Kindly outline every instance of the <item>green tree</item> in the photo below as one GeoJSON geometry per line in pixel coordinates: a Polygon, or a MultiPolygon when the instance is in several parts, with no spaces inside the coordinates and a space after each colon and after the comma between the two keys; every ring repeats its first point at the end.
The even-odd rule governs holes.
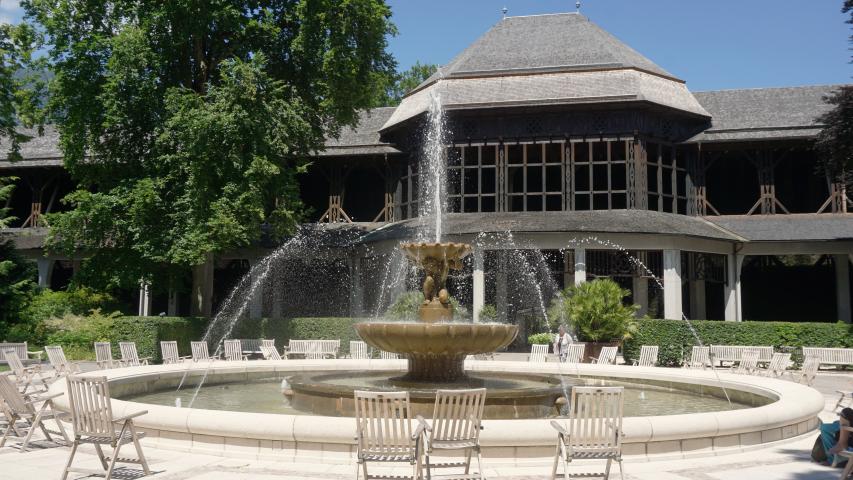
{"type": "MultiPolygon", "coordinates": [[[[853,86],[845,86],[824,98],[828,104],[833,105],[832,109],[820,117],[816,121],[825,126],[818,136],[816,146],[821,155],[821,166],[834,177],[844,182],[848,185],[853,185],[853,86]]],[[[842,9],[842,13],[850,13],[850,18],[845,22],[853,26],[853,0],[845,0],[842,9]]],[[[849,40],[853,44],[853,34],[849,40]]]]}
{"type": "Polygon", "coordinates": [[[9,147],[8,158],[13,161],[20,158],[20,144],[30,139],[29,135],[22,133],[19,127],[42,127],[44,119],[43,102],[46,86],[42,73],[45,59],[34,57],[33,53],[40,45],[40,36],[35,29],[26,24],[14,25],[0,23],[0,138],[9,147]]]}
{"type": "Polygon", "coordinates": [[[438,66],[433,64],[423,64],[417,62],[411,67],[405,71],[386,78],[387,84],[383,89],[379,90],[379,94],[372,104],[376,107],[387,106],[397,106],[405,95],[414,89],[438,71],[438,66]]]}
{"type": "Polygon", "coordinates": [[[621,341],[629,339],[636,332],[637,324],[635,313],[638,307],[634,305],[627,306],[623,304],[623,299],[630,295],[630,291],[623,289],[613,280],[604,278],[569,286],[553,300],[549,312],[550,321],[560,324],[567,324],[576,332],[580,341],[602,342],[621,341]]]}
{"type": "Polygon", "coordinates": [[[83,266],[83,278],[99,287],[136,285],[140,278],[173,277],[212,254],[247,245],[260,237],[260,224],[267,221],[281,234],[292,231],[303,215],[296,178],[310,153],[321,148],[324,136],[356,121],[358,110],[368,106],[396,65],[387,50],[387,36],[396,33],[384,0],[210,0],[70,2],[24,0],[27,19],[44,31],[55,77],[51,80],[49,111],[60,132],[66,167],[81,187],[64,199],[71,211],[51,216],[50,248],[65,252],[82,249],[92,256],[83,266]]]}
{"type": "MultiPolygon", "coordinates": [[[[22,320],[22,313],[29,303],[37,285],[33,281],[35,274],[35,269],[32,262],[26,260],[18,254],[12,241],[0,236],[0,340],[5,339],[9,328],[22,320]]],[[[5,200],[11,195],[14,186],[8,183],[14,179],[0,179],[0,205],[5,204],[5,200]]],[[[0,228],[5,228],[13,218],[7,216],[8,210],[0,207],[0,228]]]]}

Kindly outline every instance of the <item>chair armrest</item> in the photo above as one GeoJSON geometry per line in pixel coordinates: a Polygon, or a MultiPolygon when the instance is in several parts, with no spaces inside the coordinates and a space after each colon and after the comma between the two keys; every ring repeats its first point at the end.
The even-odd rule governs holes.
{"type": "Polygon", "coordinates": [[[147,414],[149,412],[146,410],[142,411],[135,412],[121,417],[120,417],[113,419],[113,423],[121,423],[128,420],[147,414]]]}
{"type": "Polygon", "coordinates": [[[61,396],[65,394],[63,392],[58,393],[46,396],[33,396],[28,399],[25,403],[32,404],[51,400],[61,396]]]}
{"type": "Polygon", "coordinates": [[[416,420],[418,423],[425,431],[430,432],[432,431],[432,428],[424,418],[422,415],[417,415],[416,420]]]}
{"type": "Polygon", "coordinates": [[[633,366],[637,366],[639,361],[636,359],[631,361],[633,366]]]}
{"type": "Polygon", "coordinates": [[[564,436],[569,436],[569,434],[565,427],[555,420],[551,420],[550,424],[558,433],[564,436]]]}

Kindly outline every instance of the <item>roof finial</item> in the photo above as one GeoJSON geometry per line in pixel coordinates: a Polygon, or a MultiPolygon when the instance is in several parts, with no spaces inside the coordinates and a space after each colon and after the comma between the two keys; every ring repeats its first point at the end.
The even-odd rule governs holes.
{"type": "Polygon", "coordinates": [[[580,0],[579,0],[575,2],[576,9],[576,13],[580,13],[581,4],[580,0]]]}
{"type": "Polygon", "coordinates": [[[503,19],[506,19],[508,11],[508,9],[505,5],[501,10],[501,11],[503,15],[503,19]]]}

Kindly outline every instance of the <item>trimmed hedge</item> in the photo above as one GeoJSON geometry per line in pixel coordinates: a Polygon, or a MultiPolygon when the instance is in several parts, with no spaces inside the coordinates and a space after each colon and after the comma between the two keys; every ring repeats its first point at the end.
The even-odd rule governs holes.
{"type": "MultiPolygon", "coordinates": [[[[842,323],[747,322],[702,321],[694,320],[690,322],[704,345],[746,345],[798,348],[805,346],[832,348],[853,348],[853,325],[842,323]]],[[[675,320],[655,320],[645,319],[639,321],[639,328],[634,337],[623,344],[623,353],[626,363],[638,358],[640,347],[644,345],[659,345],[659,365],[664,366],[679,366],[690,353],[692,346],[698,344],[686,321],[675,320]]]]}
{"type": "Polygon", "coordinates": [[[189,355],[191,341],[201,339],[207,326],[208,320],[202,317],[136,317],[127,316],[117,318],[110,333],[110,340],[113,344],[114,350],[118,350],[118,342],[131,341],[136,342],[139,358],[151,357],[154,362],[161,362],[160,341],[174,340],[178,342],[179,351],[184,355],[189,355]]]}

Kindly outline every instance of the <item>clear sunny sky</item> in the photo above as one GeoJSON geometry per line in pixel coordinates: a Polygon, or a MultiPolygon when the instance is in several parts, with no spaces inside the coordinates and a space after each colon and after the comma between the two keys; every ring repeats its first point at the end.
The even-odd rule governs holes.
{"type": "MultiPolygon", "coordinates": [[[[843,83],[851,83],[853,75],[848,39],[851,31],[840,11],[842,0],[587,0],[582,2],[581,13],[673,74],[687,81],[691,90],[843,83]]],[[[507,6],[510,15],[525,15],[574,11],[574,1],[557,0],[389,0],[400,35],[390,40],[390,47],[402,70],[417,62],[445,64],[501,18],[500,8],[507,6]]],[[[17,0],[0,0],[0,21],[19,21],[21,14],[17,0]]]]}

